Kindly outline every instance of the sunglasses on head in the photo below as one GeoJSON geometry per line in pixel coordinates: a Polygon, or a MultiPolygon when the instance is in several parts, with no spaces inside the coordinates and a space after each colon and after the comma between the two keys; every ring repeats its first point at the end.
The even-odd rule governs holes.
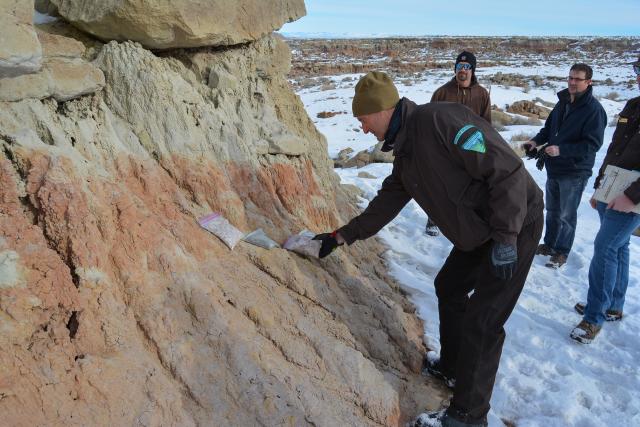
{"type": "Polygon", "coordinates": [[[634,64],[633,69],[636,75],[640,76],[640,65],[635,65],[634,64]]]}
{"type": "Polygon", "coordinates": [[[457,63],[455,67],[456,71],[465,70],[471,70],[472,68],[471,64],[465,63],[457,63]]]}

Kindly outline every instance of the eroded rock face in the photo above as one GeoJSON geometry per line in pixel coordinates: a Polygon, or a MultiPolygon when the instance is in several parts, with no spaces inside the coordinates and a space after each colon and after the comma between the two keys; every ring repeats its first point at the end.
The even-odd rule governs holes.
{"type": "Polygon", "coordinates": [[[33,1],[25,0],[0,0],[0,78],[17,76],[22,74],[36,72],[41,68],[42,50],[35,31],[32,25],[33,1]]]}
{"type": "MultiPolygon", "coordinates": [[[[424,350],[422,325],[398,286],[386,274],[381,248],[372,240],[347,247],[323,261],[306,259],[281,249],[266,250],[242,243],[233,251],[197,225],[196,218],[216,210],[245,232],[261,227],[277,242],[304,228],[319,232],[333,229],[354,214],[354,200],[337,182],[323,137],[318,133],[282,74],[290,67],[287,47],[277,38],[269,37],[231,50],[203,49],[167,52],[158,57],[135,42],[105,44],[94,63],[106,78],[103,90],[64,102],[51,98],[0,103],[0,311],[0,418],[9,425],[236,425],[397,426],[426,407],[435,408],[443,398],[419,373],[424,350]]],[[[56,52],[72,52],[72,43],[56,52]]]]}
{"type": "Polygon", "coordinates": [[[17,101],[28,98],[39,99],[52,97],[59,101],[65,101],[98,91],[104,86],[104,76],[101,70],[92,64],[84,61],[81,57],[85,50],[83,44],[71,38],[47,33],[39,31],[38,38],[44,52],[43,64],[41,70],[35,73],[23,74],[12,77],[0,78],[0,101],[17,101]]]}
{"type": "Polygon", "coordinates": [[[158,49],[185,47],[232,45],[254,41],[281,27],[284,23],[289,22],[304,16],[306,12],[303,0],[171,0],[146,1],[141,0],[50,0],[58,9],[59,14],[79,28],[105,41],[113,40],[122,41],[127,40],[136,41],[149,48],[158,49]]]}

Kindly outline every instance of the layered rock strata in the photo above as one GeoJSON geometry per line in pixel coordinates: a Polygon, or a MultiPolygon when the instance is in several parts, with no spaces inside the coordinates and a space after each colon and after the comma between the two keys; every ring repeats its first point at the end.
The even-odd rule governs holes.
{"type": "MultiPolygon", "coordinates": [[[[423,327],[399,286],[387,276],[381,247],[373,240],[344,248],[325,260],[307,259],[281,249],[264,250],[241,242],[234,251],[197,225],[196,218],[216,210],[245,232],[260,227],[279,242],[304,228],[319,232],[333,229],[355,213],[355,198],[337,181],[325,144],[285,79],[290,59],[286,44],[272,36],[228,49],[210,47],[153,53],[137,43],[113,41],[98,48],[92,66],[104,76],[104,86],[70,97],[17,95],[0,103],[0,417],[8,425],[148,425],[234,425],[397,426],[424,408],[435,408],[445,395],[419,375],[424,350],[423,327]]],[[[46,57],[75,61],[82,49],[72,41],[41,35],[46,57]]]]}
{"type": "Polygon", "coordinates": [[[32,25],[33,7],[33,2],[28,0],[0,0],[0,78],[14,76],[38,71],[41,67],[42,55],[42,48],[32,25]]]}

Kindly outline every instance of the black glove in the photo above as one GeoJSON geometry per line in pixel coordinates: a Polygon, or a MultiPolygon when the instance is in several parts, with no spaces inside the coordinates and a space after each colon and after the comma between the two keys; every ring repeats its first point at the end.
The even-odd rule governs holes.
{"type": "Polygon", "coordinates": [[[536,166],[538,170],[543,170],[545,162],[545,160],[547,156],[546,152],[543,150],[538,150],[538,152],[536,156],[537,160],[536,161],[536,166]]]}
{"type": "Polygon", "coordinates": [[[342,246],[336,241],[337,230],[330,233],[324,233],[314,236],[313,240],[320,240],[322,243],[319,253],[319,257],[323,258],[327,256],[331,253],[339,246],[342,246]]]}
{"type": "Polygon", "coordinates": [[[516,268],[517,260],[517,248],[513,245],[494,242],[491,251],[491,261],[494,275],[499,278],[505,280],[511,279],[516,268]]]}
{"type": "Polygon", "coordinates": [[[533,159],[535,158],[538,151],[538,150],[535,145],[536,144],[528,143],[524,143],[523,146],[527,159],[533,159]]]}

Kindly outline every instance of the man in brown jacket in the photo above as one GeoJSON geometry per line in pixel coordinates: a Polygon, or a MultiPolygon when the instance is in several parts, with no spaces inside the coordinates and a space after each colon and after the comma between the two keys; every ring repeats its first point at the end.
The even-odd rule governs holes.
{"type": "MultiPolygon", "coordinates": [[[[431,102],[456,102],[465,105],[478,115],[484,118],[491,125],[491,106],[490,95],[488,91],[478,83],[475,73],[476,67],[476,58],[472,52],[464,51],[457,56],[454,68],[454,78],[436,90],[431,98],[431,102]]],[[[429,218],[425,229],[428,236],[437,236],[439,233],[437,225],[429,218]]]]}
{"type": "Polygon", "coordinates": [[[464,105],[483,118],[491,125],[491,106],[490,95],[488,91],[478,83],[475,73],[476,69],[476,58],[472,52],[464,51],[457,56],[454,68],[455,75],[451,80],[436,90],[431,98],[431,102],[456,102],[464,105]]]}
{"type": "Polygon", "coordinates": [[[455,387],[451,405],[445,413],[422,414],[416,422],[415,426],[428,425],[428,419],[440,419],[443,426],[486,426],[490,400],[505,336],[503,326],[513,309],[524,285],[543,228],[543,210],[542,193],[524,167],[522,162],[489,123],[460,104],[443,102],[418,105],[405,98],[401,99],[390,78],[382,72],[369,72],[357,83],[352,107],[364,133],[373,133],[379,141],[384,141],[383,151],[393,150],[395,156],[392,173],[384,181],[377,195],[362,213],[334,232],[317,235],[316,239],[322,241],[320,256],[325,257],[343,243],[351,244],[374,235],[397,215],[412,198],[438,223],[443,233],[455,246],[434,281],[439,308],[441,352],[439,360],[425,360],[425,370],[455,387]]]}

